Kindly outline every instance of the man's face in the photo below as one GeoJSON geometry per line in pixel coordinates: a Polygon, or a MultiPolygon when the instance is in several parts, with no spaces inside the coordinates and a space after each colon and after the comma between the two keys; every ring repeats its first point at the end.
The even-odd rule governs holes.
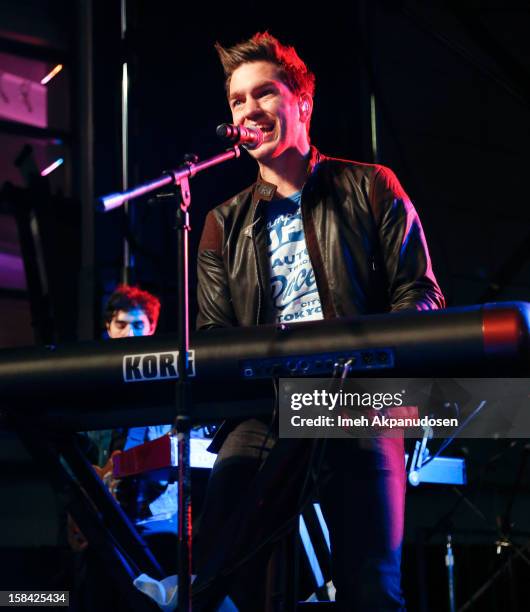
{"type": "Polygon", "coordinates": [[[231,77],[228,96],[234,124],[260,128],[264,134],[264,141],[262,145],[249,153],[258,161],[276,158],[289,148],[297,148],[305,155],[308,145],[306,125],[310,115],[306,111],[312,99],[303,99],[298,95],[293,93],[280,78],[277,66],[267,60],[242,64],[234,71],[231,77]]]}
{"type": "Polygon", "coordinates": [[[148,336],[154,334],[155,328],[151,324],[143,309],[138,308],[127,311],[119,310],[113,315],[111,322],[106,324],[107,330],[109,337],[113,339],[136,336],[148,336]]]}

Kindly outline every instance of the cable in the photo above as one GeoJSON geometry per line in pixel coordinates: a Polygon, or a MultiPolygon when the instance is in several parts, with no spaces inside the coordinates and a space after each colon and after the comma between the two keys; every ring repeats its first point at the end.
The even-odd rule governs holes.
{"type": "MultiPolygon", "coordinates": [[[[298,525],[298,517],[306,503],[311,499],[316,487],[324,459],[327,439],[323,438],[316,438],[313,442],[305,478],[302,484],[296,505],[296,514],[286,519],[267,537],[255,546],[243,557],[236,561],[203,584],[196,592],[199,593],[204,591],[220,578],[229,576],[235,572],[252,558],[266,547],[286,535],[298,525]]],[[[344,364],[336,363],[330,385],[334,384],[339,378],[339,385],[342,386],[350,371],[353,364],[351,359],[344,364]]],[[[275,419],[279,396],[277,384],[275,381],[275,412],[273,416],[275,419]]],[[[272,429],[272,422],[259,453],[263,451],[272,429]]]]}
{"type": "Polygon", "coordinates": [[[458,435],[467,425],[482,409],[486,405],[486,400],[482,400],[475,410],[471,413],[450,437],[446,438],[439,448],[436,453],[428,458],[423,462],[421,464],[418,470],[419,472],[425,466],[441,455],[441,454],[455,439],[458,435]]]}

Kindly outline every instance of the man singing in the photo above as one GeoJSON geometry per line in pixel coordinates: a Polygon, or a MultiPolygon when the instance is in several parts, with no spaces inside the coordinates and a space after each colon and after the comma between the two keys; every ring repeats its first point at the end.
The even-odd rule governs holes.
{"type": "MultiPolygon", "coordinates": [[[[310,145],[309,129],[313,108],[315,78],[293,48],[284,46],[267,32],[229,48],[216,46],[226,77],[226,90],[234,124],[262,130],[264,143],[249,152],[260,167],[257,182],[208,214],[198,253],[198,325],[200,329],[304,321],[390,312],[406,309],[429,310],[444,307],[444,299],[432,270],[426,241],[417,213],[394,174],[386,167],[325,157],[310,145]]],[[[400,565],[403,528],[405,477],[402,439],[379,438],[370,440],[328,439],[317,492],[330,530],[333,574],[338,610],[404,610],[400,581],[400,565]]],[[[251,481],[277,440],[277,432],[266,419],[253,418],[223,425],[214,443],[220,451],[210,480],[198,541],[195,609],[210,609],[228,593],[240,610],[264,610],[264,592],[256,588],[254,572],[201,584],[201,571],[213,553],[211,543],[237,509],[251,481]]]]}

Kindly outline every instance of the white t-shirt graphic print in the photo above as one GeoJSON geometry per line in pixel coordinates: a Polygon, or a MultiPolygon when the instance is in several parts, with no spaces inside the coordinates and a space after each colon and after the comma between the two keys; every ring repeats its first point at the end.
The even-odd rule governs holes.
{"type": "Polygon", "coordinates": [[[308,254],[303,227],[300,207],[301,190],[287,198],[269,202],[267,208],[268,251],[271,270],[271,297],[277,313],[277,322],[296,322],[322,319],[322,310],[313,270],[308,254]]]}

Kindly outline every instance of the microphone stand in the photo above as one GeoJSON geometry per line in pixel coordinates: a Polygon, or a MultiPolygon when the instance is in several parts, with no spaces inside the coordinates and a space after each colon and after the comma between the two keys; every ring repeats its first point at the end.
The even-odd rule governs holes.
{"type": "Polygon", "coordinates": [[[237,145],[226,151],[199,163],[197,156],[187,155],[183,165],[175,170],[167,171],[160,177],[124,192],[111,194],[98,198],[97,211],[107,212],[133,199],[147,194],[166,186],[174,186],[171,191],[163,196],[164,202],[169,200],[175,209],[175,228],[177,232],[178,310],[178,379],[175,398],[176,409],[175,428],[177,432],[178,448],[178,608],[179,612],[191,612],[192,534],[191,479],[190,457],[191,399],[189,361],[189,298],[188,275],[188,238],[190,230],[188,211],[191,203],[191,194],[189,179],[204,170],[240,156],[240,150],[237,145]]]}

